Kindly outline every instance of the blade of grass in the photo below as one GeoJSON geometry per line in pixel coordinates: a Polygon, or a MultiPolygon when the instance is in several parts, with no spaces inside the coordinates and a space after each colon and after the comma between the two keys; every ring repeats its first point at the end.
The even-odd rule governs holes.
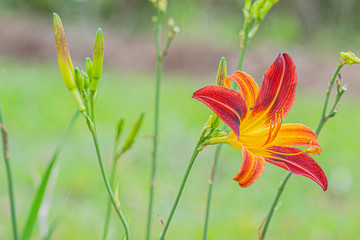
{"type": "Polygon", "coordinates": [[[59,154],[62,149],[69,134],[76,120],[79,115],[79,112],[77,111],[69,123],[62,137],[55,150],[48,166],[42,179],[42,181],[37,191],[30,210],[24,229],[21,240],[26,240],[30,239],[33,228],[36,221],[39,210],[44,197],[46,188],[49,181],[49,179],[52,173],[53,167],[56,161],[59,154]]]}

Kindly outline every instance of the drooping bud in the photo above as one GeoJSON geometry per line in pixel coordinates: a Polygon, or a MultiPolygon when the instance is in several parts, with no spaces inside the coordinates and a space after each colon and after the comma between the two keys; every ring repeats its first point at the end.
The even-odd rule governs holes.
{"type": "Polygon", "coordinates": [[[58,62],[60,71],[63,79],[66,86],[70,91],[74,89],[76,89],[76,85],[74,77],[74,69],[70,55],[65,36],[65,34],[61,20],[59,16],[55,13],[53,13],[54,31],[56,48],[57,50],[58,62]]]}
{"type": "Polygon", "coordinates": [[[219,65],[216,80],[216,85],[219,86],[223,87],[224,85],[224,81],[227,75],[227,71],[226,60],[224,57],[222,57],[219,63],[219,65]]]}
{"type": "Polygon", "coordinates": [[[141,126],[143,120],[144,114],[145,113],[141,113],[140,117],[138,119],[129,135],[125,141],[125,142],[122,148],[121,152],[123,153],[129,149],[130,149],[133,143],[134,142],[138,132],[141,126]]]}
{"type": "Polygon", "coordinates": [[[97,32],[95,41],[94,46],[93,57],[93,61],[91,74],[92,74],[90,90],[92,91],[96,91],[98,83],[102,73],[103,64],[104,52],[104,41],[103,37],[102,30],[100,27],[97,32]]]}
{"type": "Polygon", "coordinates": [[[75,80],[77,87],[80,91],[83,89],[84,89],[84,79],[78,67],[76,67],[74,68],[75,74],[75,80]]]}
{"type": "Polygon", "coordinates": [[[355,64],[359,64],[360,62],[360,58],[356,56],[353,52],[349,51],[347,52],[342,52],[340,53],[341,57],[340,63],[350,65],[355,64]]]}

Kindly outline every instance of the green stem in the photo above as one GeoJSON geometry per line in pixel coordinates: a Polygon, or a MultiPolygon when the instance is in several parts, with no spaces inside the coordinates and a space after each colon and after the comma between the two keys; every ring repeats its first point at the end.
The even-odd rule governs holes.
{"type": "Polygon", "coordinates": [[[121,221],[123,225],[125,230],[126,240],[130,240],[129,229],[128,225],[124,216],[120,208],[119,210],[116,204],[116,200],[113,193],[106,173],[101,155],[100,149],[97,136],[96,133],[96,129],[95,132],[91,132],[92,134],[93,139],[96,151],[99,164],[103,179],[105,185],[109,196],[113,206],[121,221]]]}
{"type": "MultiPolygon", "coordinates": [[[[116,152],[117,143],[116,141],[114,145],[113,158],[113,163],[110,178],[110,184],[113,188],[114,187],[114,183],[116,170],[117,166],[118,158],[116,152]]],[[[108,202],[106,214],[105,221],[103,237],[103,240],[106,240],[108,232],[111,209],[111,201],[109,200],[108,202]]]]}
{"type": "Polygon", "coordinates": [[[9,199],[10,203],[11,219],[13,234],[14,240],[18,240],[17,220],[16,222],[15,200],[13,186],[11,169],[10,162],[10,157],[7,146],[8,146],[8,141],[5,129],[3,125],[3,120],[1,106],[1,101],[0,103],[0,123],[2,128],[1,131],[2,135],[2,139],[3,155],[6,167],[7,179],[8,183],[9,199]]]}
{"type": "MultiPolygon", "coordinates": [[[[203,240],[207,240],[208,230],[209,218],[210,214],[210,210],[212,194],[213,183],[217,165],[217,162],[223,145],[218,145],[216,149],[214,160],[211,172],[211,177],[209,183],[206,211],[204,227],[203,236],[203,240]]],[[[243,31],[243,38],[241,41],[241,50],[239,58],[238,66],[238,70],[241,70],[243,65],[245,55],[249,42],[249,37],[248,37],[250,29],[250,23],[246,21],[244,22],[243,31]]],[[[225,132],[227,128],[226,124],[223,129],[225,132]]],[[[235,84],[236,85],[232,88],[237,89],[237,85],[235,84]]]]}
{"type": "MultiPolygon", "coordinates": [[[[263,227],[261,231],[261,239],[264,239],[267,231],[267,229],[272,218],[273,213],[277,205],[281,195],[287,183],[287,182],[292,174],[291,172],[288,172],[281,182],[278,191],[269,211],[265,222],[263,227]]],[[[331,79],[328,90],[326,93],[325,101],[320,120],[318,125],[316,129],[316,134],[319,135],[321,130],[328,118],[328,115],[326,114],[331,91],[335,82],[337,76],[338,76],[339,72],[344,65],[340,63],[331,79]]],[[[333,112],[341,98],[341,94],[338,93],[334,105],[331,110],[331,112],[333,112]]]]}
{"type": "Polygon", "coordinates": [[[240,45],[240,48],[241,52],[239,58],[238,66],[238,70],[241,70],[243,65],[244,60],[246,52],[249,42],[249,34],[251,22],[249,22],[245,20],[244,23],[242,33],[242,37],[240,45]]]}
{"type": "Polygon", "coordinates": [[[53,166],[54,166],[59,154],[65,143],[75,122],[78,117],[80,112],[76,110],[76,112],[69,123],[59,143],[58,143],[43,177],[41,183],[38,188],[30,211],[24,228],[22,236],[22,240],[26,240],[30,239],[32,230],[36,221],[38,214],[40,208],[43,200],[48,182],[52,172],[53,166]]]}
{"type": "Polygon", "coordinates": [[[207,239],[208,231],[208,227],[210,211],[211,201],[212,195],[213,183],[215,175],[216,172],[215,172],[217,165],[217,161],[219,157],[221,148],[222,145],[218,145],[215,152],[215,155],[211,170],[209,181],[209,185],[207,201],[206,211],[204,227],[203,236],[203,240],[205,240],[207,239]]]}
{"type": "Polygon", "coordinates": [[[276,195],[273,201],[272,205],[268,214],[265,222],[261,232],[261,239],[264,239],[267,231],[268,226],[270,222],[274,211],[277,205],[281,195],[285,187],[287,182],[291,176],[293,174],[290,172],[288,172],[281,182],[276,195]]]}
{"type": "Polygon", "coordinates": [[[202,142],[202,141],[200,138],[194,150],[190,160],[187,166],[183,177],[181,183],[180,187],[179,187],[177,195],[170,212],[167,220],[164,227],[159,239],[162,240],[164,240],[165,236],[173,216],[179,202],[181,196],[188,177],[192,167],[199,152],[198,149],[200,146],[202,142]]]}
{"type": "Polygon", "coordinates": [[[328,90],[326,93],[325,101],[321,117],[316,130],[316,132],[318,135],[320,131],[327,119],[326,120],[326,116],[327,108],[330,96],[331,91],[335,82],[336,78],[338,75],[341,69],[344,65],[341,63],[340,63],[337,68],[334,74],[331,79],[328,90]]]}
{"type": "Polygon", "coordinates": [[[154,118],[154,138],[153,147],[152,164],[151,171],[150,192],[149,203],[148,214],[147,225],[146,236],[146,240],[150,240],[152,214],[153,206],[154,190],[156,178],[157,164],[158,142],[158,137],[159,115],[159,103],[160,87],[162,72],[163,62],[163,58],[161,48],[161,28],[162,16],[162,12],[159,7],[157,10],[157,18],[155,28],[155,33],[156,55],[157,59],[156,72],[155,109],[154,118]]]}

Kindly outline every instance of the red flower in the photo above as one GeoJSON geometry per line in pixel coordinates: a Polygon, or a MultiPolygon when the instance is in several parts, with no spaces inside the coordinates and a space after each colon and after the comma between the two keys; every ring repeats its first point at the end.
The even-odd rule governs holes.
{"type": "Polygon", "coordinates": [[[297,77],[295,65],[291,57],[285,53],[279,56],[275,61],[266,71],[260,89],[252,77],[244,72],[238,71],[227,77],[224,83],[226,87],[216,86],[208,86],[200,89],[194,93],[193,97],[205,104],[215,112],[232,130],[226,137],[212,138],[209,144],[227,143],[242,152],[243,158],[240,170],[234,178],[241,187],[247,187],[253,184],[261,175],[265,168],[265,161],[277,165],[295,174],[305,176],[315,181],[325,190],[327,189],[327,179],[322,169],[308,154],[319,154],[322,150],[319,145],[316,133],[307,126],[295,123],[289,124],[281,124],[284,118],[290,110],[294,102],[297,82],[297,77]],[[231,90],[231,79],[237,84],[239,91],[231,90]],[[306,146],[305,151],[294,147],[296,146],[306,146]]]}

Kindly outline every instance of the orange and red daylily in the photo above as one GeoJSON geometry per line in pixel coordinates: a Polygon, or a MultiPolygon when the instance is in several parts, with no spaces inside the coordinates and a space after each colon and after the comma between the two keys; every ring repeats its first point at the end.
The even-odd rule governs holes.
{"type": "Polygon", "coordinates": [[[295,65],[291,57],[285,53],[279,55],[275,61],[265,72],[260,89],[252,77],[244,72],[236,71],[225,79],[224,86],[208,86],[200,89],[194,93],[193,97],[205,104],[215,112],[222,121],[230,127],[232,131],[224,137],[210,139],[210,144],[226,143],[242,152],[243,160],[239,171],[234,178],[241,187],[247,187],[253,184],[261,175],[265,168],[265,163],[268,162],[283,168],[295,174],[305,176],[315,181],[325,190],[327,189],[327,179],[322,169],[308,154],[319,154],[322,150],[319,145],[316,133],[305,125],[296,123],[282,124],[283,120],[290,110],[294,102],[297,82],[297,77],[295,65]],[[233,90],[231,86],[231,80],[237,84],[239,91],[233,90]],[[306,147],[305,151],[294,147],[306,147]]]}

